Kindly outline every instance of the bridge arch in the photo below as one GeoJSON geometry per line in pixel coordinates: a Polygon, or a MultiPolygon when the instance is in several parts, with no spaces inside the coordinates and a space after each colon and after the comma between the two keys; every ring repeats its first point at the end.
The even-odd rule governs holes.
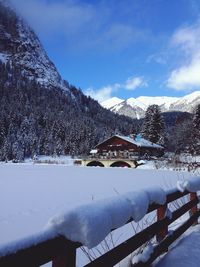
{"type": "Polygon", "coordinates": [[[98,167],[96,166],[100,167],[104,167],[104,164],[99,161],[91,161],[85,166],[93,166],[98,167]]]}
{"type": "Polygon", "coordinates": [[[131,168],[131,165],[125,161],[117,161],[113,162],[110,166],[111,167],[126,167],[131,168]]]}

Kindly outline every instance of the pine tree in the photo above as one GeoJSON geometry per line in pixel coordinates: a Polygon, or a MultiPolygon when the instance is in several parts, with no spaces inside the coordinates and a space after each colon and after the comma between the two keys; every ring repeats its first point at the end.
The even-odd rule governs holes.
{"type": "Polygon", "coordinates": [[[193,115],[193,135],[192,133],[193,139],[192,137],[193,149],[194,153],[200,155],[200,103],[196,108],[193,115]]]}
{"type": "Polygon", "coordinates": [[[154,143],[164,144],[164,120],[161,114],[160,109],[158,105],[152,105],[148,107],[146,111],[145,116],[142,133],[142,136],[148,140],[154,143]]]}
{"type": "Polygon", "coordinates": [[[5,138],[6,134],[6,129],[5,125],[3,121],[4,120],[0,118],[0,148],[1,148],[5,138]]]}

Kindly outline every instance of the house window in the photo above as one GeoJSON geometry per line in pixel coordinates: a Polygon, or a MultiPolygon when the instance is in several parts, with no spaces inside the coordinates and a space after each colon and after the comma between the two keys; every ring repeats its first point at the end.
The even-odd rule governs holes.
{"type": "Polygon", "coordinates": [[[124,157],[128,158],[127,157],[129,156],[129,152],[128,151],[124,151],[124,157]]]}

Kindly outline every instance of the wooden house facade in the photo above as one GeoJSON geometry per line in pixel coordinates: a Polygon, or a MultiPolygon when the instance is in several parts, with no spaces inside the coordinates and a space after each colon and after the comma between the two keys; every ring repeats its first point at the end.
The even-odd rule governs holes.
{"type": "Polygon", "coordinates": [[[125,136],[115,135],[98,144],[91,152],[92,156],[98,158],[107,159],[111,158],[132,159],[155,156],[158,157],[162,156],[164,153],[164,148],[161,146],[150,142],[140,137],[141,138],[135,138],[132,136],[125,136]]]}

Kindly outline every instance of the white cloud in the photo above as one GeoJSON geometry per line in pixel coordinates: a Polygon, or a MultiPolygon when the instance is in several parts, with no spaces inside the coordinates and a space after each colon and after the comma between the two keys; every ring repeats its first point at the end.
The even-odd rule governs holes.
{"type": "Polygon", "coordinates": [[[172,49],[178,48],[181,54],[184,61],[181,66],[175,69],[171,72],[169,77],[167,81],[167,86],[176,90],[192,90],[200,88],[200,31],[200,24],[199,20],[196,24],[188,27],[184,27],[175,32],[171,39],[171,43],[172,49]]]}
{"type": "Polygon", "coordinates": [[[143,77],[129,77],[126,81],[124,85],[121,87],[123,87],[127,90],[134,90],[139,87],[145,87],[147,86],[147,82],[145,81],[143,77]]]}
{"type": "Polygon", "coordinates": [[[148,86],[146,81],[145,81],[143,77],[130,77],[123,83],[117,83],[103,87],[97,90],[93,89],[95,88],[90,88],[86,89],[84,93],[89,96],[90,96],[101,103],[102,102],[112,97],[112,94],[118,91],[119,90],[135,90],[135,89],[140,87],[144,87],[148,86]]]}
{"type": "Polygon", "coordinates": [[[55,34],[66,35],[69,37],[74,34],[78,32],[83,28],[91,24],[91,23],[97,15],[95,10],[92,5],[86,4],[79,4],[75,1],[52,1],[52,2],[45,0],[10,0],[20,15],[21,14],[39,34],[48,35],[55,37],[55,34]]]}
{"type": "Polygon", "coordinates": [[[116,16],[113,10],[112,5],[110,6],[103,1],[91,2],[90,4],[85,1],[69,0],[62,1],[60,0],[55,1],[41,0],[10,0],[17,10],[29,23],[40,37],[41,38],[49,38],[53,41],[60,37],[68,48],[77,48],[81,49],[88,48],[97,48],[107,50],[117,51],[125,48],[136,41],[146,37],[147,33],[143,34],[143,30],[138,29],[132,24],[127,22],[113,21],[113,16],[116,16]]]}
{"type": "Polygon", "coordinates": [[[92,88],[90,88],[86,89],[84,93],[88,96],[89,96],[93,98],[99,102],[101,103],[102,102],[110,98],[111,98],[112,93],[116,91],[118,90],[116,89],[120,88],[120,85],[119,84],[115,84],[113,85],[109,85],[101,88],[97,90],[95,90],[92,88]]]}
{"type": "Polygon", "coordinates": [[[165,52],[161,52],[153,54],[152,54],[148,56],[146,61],[147,63],[156,62],[156,63],[161,65],[165,65],[167,64],[166,53],[167,52],[163,53],[165,52]]]}
{"type": "Polygon", "coordinates": [[[193,60],[189,65],[181,67],[177,69],[172,71],[168,80],[168,87],[178,90],[189,90],[196,89],[200,88],[200,59],[196,60],[193,60]]]}

